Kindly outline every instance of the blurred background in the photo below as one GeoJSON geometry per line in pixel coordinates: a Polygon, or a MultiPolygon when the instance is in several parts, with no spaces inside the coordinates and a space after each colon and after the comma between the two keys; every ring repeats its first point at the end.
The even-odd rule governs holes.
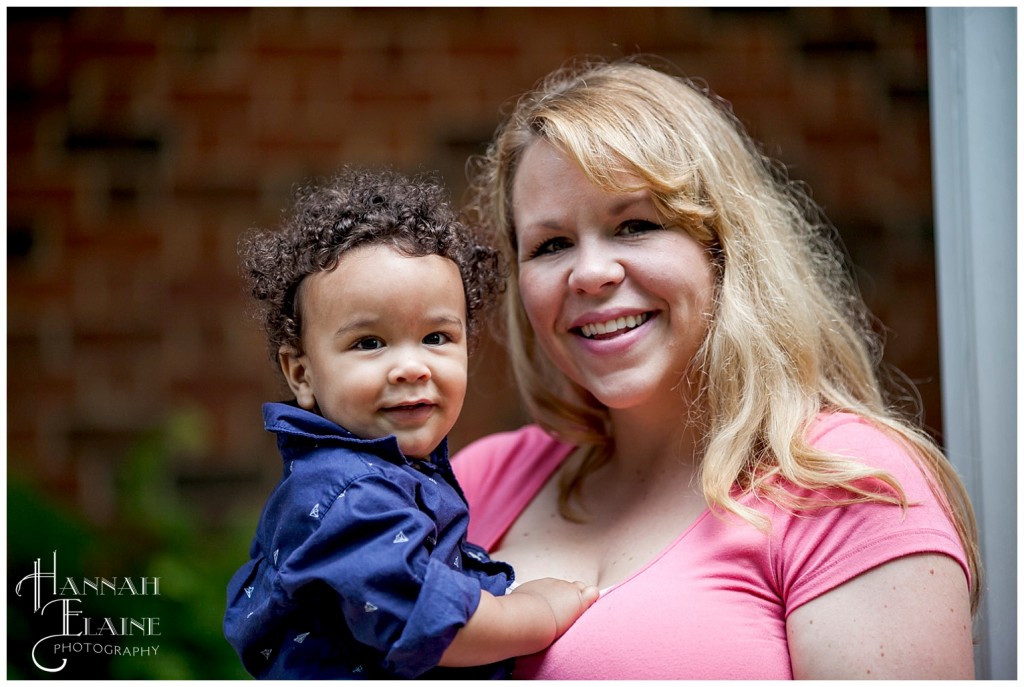
{"type": "MultiPolygon", "coordinates": [[[[352,164],[388,164],[405,171],[439,170],[458,203],[465,189],[465,160],[482,151],[509,100],[571,56],[656,54],[726,98],[766,151],[808,184],[847,244],[865,297],[888,331],[887,361],[905,371],[920,393],[925,423],[942,439],[933,237],[925,8],[229,8],[7,8],[7,429],[8,579],[13,585],[57,549],[63,575],[161,577],[160,597],[91,599],[92,616],[161,616],[160,652],[152,658],[74,655],[63,672],[49,676],[31,664],[31,646],[44,635],[25,598],[8,593],[8,678],[87,677],[214,679],[246,677],[220,630],[227,578],[244,561],[262,501],[280,475],[275,443],[262,429],[260,403],[286,398],[246,302],[237,268],[236,241],[249,228],[275,225],[295,183],[352,164]]],[[[466,410],[451,438],[453,450],[488,432],[514,428],[525,421],[496,335],[475,356],[466,410]]]]}

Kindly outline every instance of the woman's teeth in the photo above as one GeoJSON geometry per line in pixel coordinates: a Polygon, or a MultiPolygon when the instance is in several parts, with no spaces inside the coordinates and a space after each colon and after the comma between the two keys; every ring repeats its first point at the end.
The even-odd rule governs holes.
{"type": "Polygon", "coordinates": [[[596,336],[614,333],[626,329],[632,329],[646,322],[650,317],[649,313],[644,313],[639,315],[632,315],[621,317],[600,323],[595,323],[584,325],[580,328],[583,335],[588,338],[592,338],[596,336]]]}

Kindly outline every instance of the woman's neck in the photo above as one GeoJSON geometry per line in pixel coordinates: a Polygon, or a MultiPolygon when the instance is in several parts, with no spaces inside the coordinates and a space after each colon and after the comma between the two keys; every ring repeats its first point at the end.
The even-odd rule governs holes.
{"type": "Polygon", "coordinates": [[[699,434],[695,421],[683,404],[669,412],[663,409],[659,412],[653,413],[646,409],[610,410],[612,432],[615,442],[615,450],[609,467],[623,475],[645,473],[648,477],[659,474],[687,473],[692,476],[699,462],[699,434]]]}

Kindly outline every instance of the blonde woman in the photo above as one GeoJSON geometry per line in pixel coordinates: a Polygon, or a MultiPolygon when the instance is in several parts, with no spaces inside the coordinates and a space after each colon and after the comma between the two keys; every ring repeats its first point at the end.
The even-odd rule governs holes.
{"type": "Polygon", "coordinates": [[[587,63],[559,70],[521,98],[473,169],[472,215],[504,245],[513,266],[507,297],[507,336],[517,382],[536,425],[485,438],[463,450],[453,463],[471,507],[470,539],[515,566],[519,582],[546,576],[582,580],[602,589],[602,597],[548,650],[519,661],[515,677],[557,679],[973,678],[972,618],[980,589],[976,535],[970,503],[955,472],[926,434],[890,408],[878,371],[880,351],[864,307],[811,203],[764,157],[722,103],[686,80],[632,60],[587,63]]]}

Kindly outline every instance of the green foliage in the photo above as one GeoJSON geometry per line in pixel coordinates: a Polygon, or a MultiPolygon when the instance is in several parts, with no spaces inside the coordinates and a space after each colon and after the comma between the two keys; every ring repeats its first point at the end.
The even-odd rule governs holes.
{"type": "MultiPolygon", "coordinates": [[[[53,500],[45,498],[26,481],[9,476],[8,491],[8,679],[240,679],[249,677],[221,631],[226,597],[226,585],[232,573],[245,559],[257,515],[250,513],[234,524],[212,528],[178,500],[168,466],[170,453],[179,443],[175,435],[188,435],[189,422],[170,423],[170,430],[143,439],[120,466],[117,488],[118,526],[106,528],[94,527],[53,500]],[[32,594],[25,584],[19,596],[13,592],[17,582],[33,571],[33,563],[40,558],[43,570],[51,570],[53,551],[57,552],[58,590],[68,578],[133,578],[138,589],[140,578],[159,578],[159,594],[86,594],[75,606],[97,626],[106,618],[157,619],[159,635],[147,636],[138,631],[129,636],[92,637],[93,641],[125,647],[159,647],[148,655],[106,655],[102,653],[68,653],[65,669],[52,674],[40,670],[31,661],[32,646],[43,637],[62,632],[57,608],[46,609],[46,616],[32,612],[32,594]]],[[[44,665],[55,666],[61,662],[51,653],[44,665]]],[[[75,618],[71,632],[81,629],[81,617],[75,618]]],[[[53,589],[44,585],[45,601],[53,589]]]]}

